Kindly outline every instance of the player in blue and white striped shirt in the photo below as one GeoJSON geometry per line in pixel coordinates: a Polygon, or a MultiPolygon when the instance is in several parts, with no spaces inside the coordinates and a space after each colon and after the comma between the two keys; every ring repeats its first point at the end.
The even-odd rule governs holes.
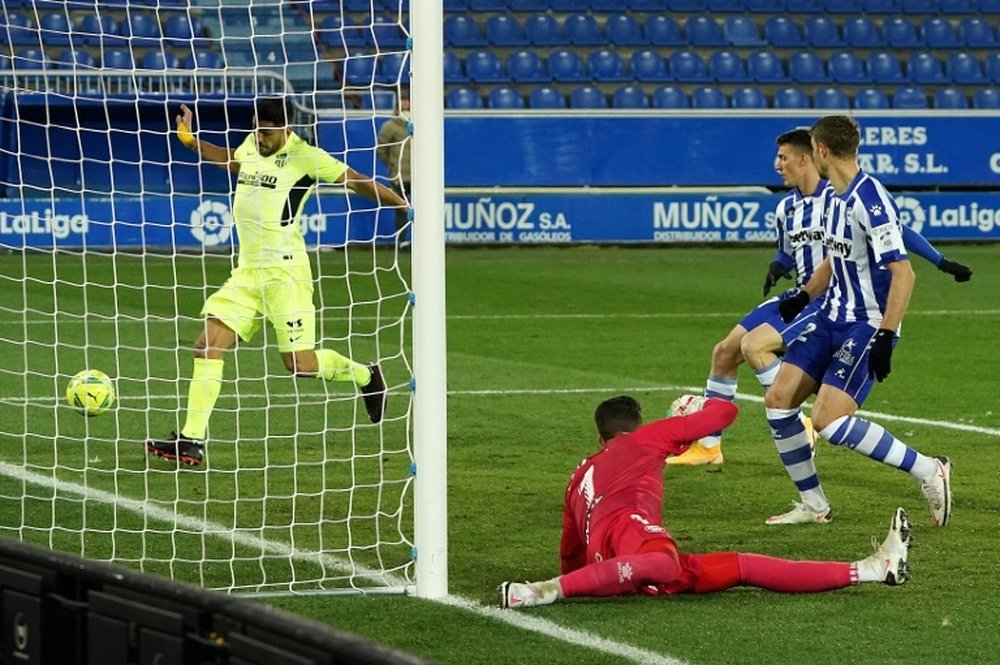
{"type": "MultiPolygon", "coordinates": [[[[828,181],[820,177],[813,161],[811,139],[807,129],[796,129],[781,134],[776,140],[778,148],[774,166],[785,186],[793,188],[779,203],[776,209],[777,250],[764,282],[763,296],[794,268],[797,288],[803,287],[826,256],[824,223],[829,197],[824,193],[833,191],[828,181]]],[[[772,384],[780,366],[779,353],[801,335],[821,303],[818,299],[791,323],[783,322],[778,311],[779,298],[772,298],[762,303],[750,312],[714,347],[710,372],[706,383],[705,396],[733,400],[736,393],[739,367],[746,359],[765,392],[772,384]]],[[[949,261],[918,233],[907,227],[902,227],[905,247],[962,281],[972,275],[965,265],[949,261]]],[[[681,455],[669,458],[667,464],[676,466],[717,465],[724,462],[720,432],[704,438],[681,455]]],[[[811,422],[803,417],[804,427],[811,432],[811,422]]]]}
{"type": "Polygon", "coordinates": [[[826,116],[811,128],[814,161],[820,174],[829,179],[834,190],[826,192],[825,242],[829,255],[801,290],[780,302],[779,310],[784,321],[791,321],[825,291],[819,311],[809,323],[802,342],[790,346],[776,378],[765,398],[767,418],[783,462],[802,498],[790,512],[768,518],[767,524],[826,522],[831,520],[831,506],[820,484],[800,416],[800,405],[811,393],[817,393],[811,416],[820,435],[835,445],[842,445],[883,463],[910,473],[920,484],[936,526],[946,526],[951,511],[950,462],[947,457],[928,457],[903,443],[880,426],[854,415],[869,393],[874,380],[883,381],[890,372],[890,358],[912,291],[914,275],[906,252],[896,204],[880,182],[860,170],[856,161],[861,134],[856,120],[846,116],[826,116]]]}

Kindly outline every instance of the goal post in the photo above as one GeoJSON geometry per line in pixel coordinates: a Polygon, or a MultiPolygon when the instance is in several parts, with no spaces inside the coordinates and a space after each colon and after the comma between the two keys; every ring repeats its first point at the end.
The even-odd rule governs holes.
{"type": "Polygon", "coordinates": [[[410,593],[432,598],[447,594],[447,555],[441,2],[396,0],[285,2],[274,0],[112,0],[98,2],[5,2],[0,49],[0,328],[0,505],[0,534],[224,591],[247,593],[410,593]],[[291,376],[278,352],[278,336],[265,316],[256,335],[227,354],[201,467],[187,468],[146,454],[145,443],[184,426],[203,302],[231,276],[239,251],[233,204],[236,179],[180,145],[172,126],[182,103],[193,109],[198,136],[234,149],[253,131],[255,103],[276,95],[294,102],[294,132],[384,186],[395,185],[376,151],[381,126],[400,115],[398,99],[412,98],[412,142],[411,223],[397,227],[396,210],[336,185],[319,184],[296,218],[307,246],[316,310],[317,345],[361,362],[379,362],[388,388],[388,407],[380,423],[369,422],[361,391],[348,383],[291,376]],[[110,412],[86,419],[64,401],[67,382],[82,369],[100,369],[113,379],[117,400],[110,412]]]}

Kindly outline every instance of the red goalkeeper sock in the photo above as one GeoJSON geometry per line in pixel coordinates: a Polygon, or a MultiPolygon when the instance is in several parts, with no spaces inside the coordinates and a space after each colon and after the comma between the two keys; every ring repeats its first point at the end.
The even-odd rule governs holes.
{"type": "Polygon", "coordinates": [[[649,553],[621,556],[598,563],[594,563],[560,577],[559,582],[563,597],[586,596],[593,597],[634,594],[643,586],[667,583],[673,581],[678,575],[680,568],[676,558],[663,552],[649,552],[649,553]]]}
{"type": "Polygon", "coordinates": [[[794,561],[782,559],[756,554],[738,553],[740,574],[742,584],[784,593],[802,593],[826,591],[844,588],[852,584],[850,563],[840,562],[794,561]]]}

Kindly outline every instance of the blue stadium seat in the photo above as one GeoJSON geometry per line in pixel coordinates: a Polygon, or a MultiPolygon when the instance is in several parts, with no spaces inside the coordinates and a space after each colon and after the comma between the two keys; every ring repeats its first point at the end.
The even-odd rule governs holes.
{"type": "Polygon", "coordinates": [[[818,109],[850,109],[850,102],[848,96],[844,91],[838,88],[824,88],[817,91],[814,96],[814,107],[818,109]]]}
{"type": "Polygon", "coordinates": [[[825,12],[829,14],[842,14],[854,16],[863,12],[863,5],[862,0],[825,0],[824,5],[825,12]]]}
{"type": "MultiPolygon", "coordinates": [[[[480,12],[484,13],[493,12],[501,12],[507,10],[507,0],[466,0],[467,8],[474,12],[480,12]]],[[[366,5],[365,9],[369,9],[366,5]]]]}
{"type": "Polygon", "coordinates": [[[516,17],[504,14],[489,16],[485,24],[485,37],[488,43],[499,47],[519,46],[528,45],[528,40],[523,33],[520,23],[516,17]]]}
{"type": "Polygon", "coordinates": [[[707,108],[711,109],[718,108],[729,108],[729,101],[725,94],[718,88],[714,87],[701,87],[695,89],[692,94],[692,108],[707,108]]]}
{"type": "Polygon", "coordinates": [[[488,98],[488,107],[496,109],[517,109],[524,108],[525,104],[523,96],[517,91],[508,87],[501,87],[491,91],[488,98]]]}
{"type": "Polygon", "coordinates": [[[901,64],[898,58],[890,52],[876,52],[869,55],[867,59],[867,72],[874,83],[901,83],[906,81],[907,79],[902,70],[901,64]]]}
{"type": "Polygon", "coordinates": [[[977,0],[940,0],[940,14],[948,16],[958,14],[971,14],[978,12],[978,4],[977,0]]]}
{"type": "Polygon", "coordinates": [[[606,42],[594,17],[587,14],[574,14],[567,17],[563,24],[563,34],[570,44],[576,46],[587,46],[600,45],[606,42]]]}
{"type": "Polygon", "coordinates": [[[866,83],[871,81],[870,77],[867,73],[863,61],[851,52],[846,51],[843,51],[832,54],[829,58],[827,62],[829,74],[834,81],[838,83],[847,83],[851,84],[862,83],[866,83]]]}
{"type": "Polygon", "coordinates": [[[688,43],[695,46],[721,46],[726,44],[719,26],[714,19],[708,16],[691,16],[685,22],[685,35],[688,43]]]}
{"type": "Polygon", "coordinates": [[[358,87],[371,87],[375,83],[376,57],[375,53],[348,57],[343,64],[343,81],[345,86],[358,87]]]}
{"type": "Polygon", "coordinates": [[[799,51],[789,55],[789,75],[792,80],[799,83],[825,83],[831,81],[825,70],[824,64],[815,53],[808,51],[799,51]]]}
{"type": "Polygon", "coordinates": [[[377,59],[375,81],[382,84],[405,85],[409,84],[410,67],[408,57],[408,52],[402,51],[400,52],[389,52],[379,55],[377,59]]]}
{"type": "Polygon", "coordinates": [[[957,84],[964,85],[976,85],[985,83],[986,81],[981,65],[977,58],[965,52],[958,52],[949,54],[946,67],[947,73],[947,78],[957,84]]]}
{"type": "Polygon", "coordinates": [[[531,91],[529,98],[529,106],[532,108],[566,108],[566,103],[565,97],[556,89],[549,87],[541,87],[531,91]]]}
{"type": "Polygon", "coordinates": [[[895,48],[916,48],[922,45],[922,41],[914,24],[908,19],[901,17],[887,19],[883,24],[883,34],[884,40],[888,46],[895,48]]]}
{"type": "Polygon", "coordinates": [[[628,9],[634,12],[664,12],[669,9],[669,0],[627,0],[628,9]]]}
{"type": "Polygon", "coordinates": [[[745,10],[745,6],[743,0],[707,0],[707,10],[711,13],[741,13],[745,10]]]}
{"type": "Polygon", "coordinates": [[[650,103],[643,89],[637,86],[623,86],[616,89],[612,95],[612,107],[617,108],[634,109],[649,108],[650,103]]]}
{"type": "Polygon", "coordinates": [[[524,28],[524,32],[526,37],[532,45],[539,46],[553,46],[562,45],[568,43],[563,36],[560,26],[554,18],[547,14],[536,14],[525,19],[524,28]]]}
{"type": "Polygon", "coordinates": [[[704,12],[707,8],[707,0],[667,0],[667,9],[673,12],[680,13],[693,13],[704,12]]]}
{"type": "Polygon", "coordinates": [[[944,73],[941,61],[932,53],[924,51],[911,53],[907,61],[907,67],[908,77],[910,81],[920,84],[931,84],[942,83],[947,80],[944,73]]]}
{"type": "Polygon", "coordinates": [[[465,72],[471,82],[478,83],[496,83],[505,82],[509,79],[496,55],[492,51],[478,50],[469,53],[466,58],[465,65],[465,72]]]}
{"type": "Polygon", "coordinates": [[[936,14],[938,11],[938,0],[898,0],[899,9],[904,13],[911,14],[936,14]]]}
{"type": "Polygon", "coordinates": [[[774,95],[774,106],[777,108],[804,109],[809,108],[809,101],[808,97],[800,88],[788,87],[777,90],[774,95]]]}
{"type": "Polygon", "coordinates": [[[960,90],[956,88],[943,88],[935,92],[933,98],[933,107],[937,109],[965,109],[969,108],[968,100],[965,94],[960,90]]]}
{"type": "Polygon", "coordinates": [[[77,49],[72,50],[68,49],[61,52],[56,62],[57,66],[62,69],[74,69],[79,68],[86,69],[95,67],[95,61],[92,55],[86,51],[77,49]]]}
{"type": "Polygon", "coordinates": [[[105,13],[99,17],[93,14],[88,14],[83,17],[75,27],[72,37],[74,43],[82,43],[88,45],[102,45],[106,47],[119,45],[124,46],[124,41],[120,34],[119,27],[116,21],[105,13]]]}
{"type": "Polygon", "coordinates": [[[363,109],[387,110],[394,110],[396,107],[395,95],[388,92],[367,91],[360,96],[360,106],[363,109]]]}
{"type": "Polygon", "coordinates": [[[365,46],[367,42],[367,37],[370,33],[367,29],[361,30],[354,26],[351,17],[330,16],[324,17],[317,31],[321,43],[332,48],[345,48],[350,45],[365,46]]]}
{"type": "Polygon", "coordinates": [[[1000,109],[1000,89],[994,88],[982,88],[975,91],[973,98],[973,108],[978,109],[1000,109]]]}
{"type": "Polygon", "coordinates": [[[671,54],[669,59],[670,67],[670,73],[676,81],[683,82],[706,82],[710,81],[704,62],[700,55],[692,51],[676,51],[671,54]]]}
{"type": "Polygon", "coordinates": [[[898,13],[898,0],[862,0],[862,11],[866,14],[893,14],[898,13]]]}
{"type": "Polygon", "coordinates": [[[921,25],[921,32],[922,38],[928,48],[956,48],[961,45],[955,30],[950,21],[942,18],[935,17],[931,17],[924,20],[921,25]]]}
{"type": "Polygon", "coordinates": [[[655,50],[647,49],[633,52],[630,58],[630,70],[634,79],[639,82],[662,82],[672,80],[663,57],[655,50]]]}
{"type": "Polygon", "coordinates": [[[445,103],[446,107],[452,109],[478,109],[483,107],[483,101],[479,94],[474,89],[462,87],[451,90],[446,96],[445,103]]]}
{"type": "Polygon", "coordinates": [[[194,41],[199,46],[207,46],[208,40],[204,39],[204,29],[200,20],[185,14],[170,16],[163,25],[163,37],[168,44],[177,46],[194,41]]]}
{"type": "Polygon", "coordinates": [[[886,94],[882,90],[875,88],[868,88],[857,91],[854,101],[854,108],[859,110],[886,109],[890,108],[889,100],[886,94]]]}
{"type": "MultiPolygon", "coordinates": [[[[391,17],[384,15],[377,15],[373,17],[372,31],[373,33],[373,45],[382,50],[400,48],[405,48],[407,41],[407,35],[402,26],[395,17],[391,17]]],[[[290,36],[285,36],[286,41],[290,40],[290,36]]]]}
{"type": "Polygon", "coordinates": [[[735,90],[731,95],[733,108],[746,109],[757,109],[768,108],[767,99],[763,92],[759,89],[754,87],[743,87],[735,90]]]}
{"type": "Polygon", "coordinates": [[[979,12],[983,14],[1000,14],[1000,0],[979,0],[978,7],[979,12]]]}
{"type": "Polygon", "coordinates": [[[103,56],[102,67],[109,69],[119,69],[132,70],[134,66],[131,53],[129,51],[114,49],[103,52],[103,56]]]}
{"type": "Polygon", "coordinates": [[[994,36],[992,27],[989,22],[982,18],[978,17],[965,17],[960,23],[958,36],[960,44],[972,48],[991,48],[995,46],[997,41],[994,36]]]}
{"type": "Polygon", "coordinates": [[[67,46],[70,42],[71,25],[65,13],[61,12],[51,12],[42,15],[39,20],[39,27],[42,44],[46,46],[67,46]]]}
{"type": "Polygon", "coordinates": [[[589,8],[589,4],[588,0],[550,0],[551,8],[555,11],[560,13],[571,12],[586,12],[589,8]]]}
{"type": "Polygon", "coordinates": [[[590,10],[594,12],[622,12],[626,10],[628,6],[627,0],[590,0],[589,5],[590,10]]]}
{"type": "Polygon", "coordinates": [[[185,69],[220,69],[224,67],[220,56],[217,52],[205,50],[193,51],[186,59],[185,64],[185,69]]]}
{"type": "Polygon", "coordinates": [[[122,36],[129,38],[132,48],[155,47],[161,39],[160,27],[155,15],[136,12],[131,12],[126,20],[121,23],[120,28],[122,36]]]}
{"type": "Polygon", "coordinates": [[[845,43],[849,46],[860,48],[876,48],[884,46],[884,42],[876,24],[870,19],[863,17],[852,17],[844,22],[843,30],[845,43]]]}
{"type": "Polygon", "coordinates": [[[509,8],[513,12],[545,12],[550,6],[549,0],[509,0],[508,4],[509,8]]]}
{"type": "Polygon", "coordinates": [[[751,80],[747,73],[742,60],[736,53],[729,51],[715,51],[710,57],[708,65],[708,74],[715,82],[724,83],[732,83],[747,82],[751,80]]]}
{"type": "Polygon", "coordinates": [[[686,44],[686,42],[681,35],[679,26],[674,19],[668,16],[658,15],[650,15],[644,23],[644,34],[649,43],[655,46],[678,46],[686,44]]]}
{"type": "Polygon", "coordinates": [[[806,19],[803,32],[805,40],[809,45],[821,48],[829,48],[841,46],[843,43],[837,24],[831,19],[824,17],[813,16],[806,19]]]}
{"type": "Polygon", "coordinates": [[[591,77],[587,73],[582,59],[575,50],[561,49],[550,53],[547,60],[549,76],[556,82],[582,82],[589,81],[591,77]]]}
{"type": "Polygon", "coordinates": [[[772,46],[780,48],[796,47],[805,45],[805,42],[801,34],[797,23],[787,17],[779,16],[768,18],[764,25],[764,36],[767,42],[772,46]]]}
{"type": "Polygon", "coordinates": [[[823,0],[786,0],[785,5],[785,10],[791,14],[818,13],[824,12],[823,0]]]}
{"type": "Polygon", "coordinates": [[[601,49],[590,53],[587,60],[589,73],[594,81],[601,82],[614,82],[627,81],[631,78],[626,74],[623,61],[617,52],[609,49],[601,49]]]}
{"type": "Polygon", "coordinates": [[[474,18],[460,14],[455,14],[444,19],[443,30],[444,41],[446,46],[461,47],[467,48],[481,46],[486,43],[480,31],[479,25],[474,18]]]}
{"type": "Polygon", "coordinates": [[[172,52],[150,51],[143,58],[141,65],[141,69],[152,70],[177,69],[180,65],[178,59],[172,52]]]}
{"type": "Polygon", "coordinates": [[[609,17],[605,25],[605,32],[608,42],[616,46],[636,46],[648,44],[648,40],[644,37],[641,26],[635,18],[629,15],[620,14],[609,17]]]}
{"type": "Polygon", "coordinates": [[[28,15],[19,13],[13,13],[5,15],[6,21],[6,25],[0,26],[0,33],[3,37],[6,43],[9,38],[9,43],[13,45],[24,46],[30,45],[36,47],[41,45],[39,33],[33,21],[28,15]]]}
{"type": "Polygon", "coordinates": [[[531,83],[548,82],[550,78],[544,67],[538,54],[530,50],[523,49],[511,53],[507,59],[507,72],[513,81],[520,83],[531,83]]]}
{"type": "Polygon", "coordinates": [[[463,83],[468,80],[462,68],[461,62],[457,55],[452,51],[444,50],[443,71],[444,83],[448,84],[453,83],[463,83]]]}
{"type": "Polygon", "coordinates": [[[779,83],[789,81],[788,77],[784,70],[784,66],[780,58],[770,51],[759,51],[751,54],[748,58],[748,74],[755,82],[762,83],[779,83]]]}
{"type": "Polygon", "coordinates": [[[600,109],[607,108],[608,104],[606,96],[604,92],[597,88],[592,86],[582,86],[573,90],[570,94],[570,108],[593,109],[600,109]]]}
{"type": "Polygon", "coordinates": [[[671,86],[664,86],[656,89],[651,95],[652,107],[660,109],[680,109],[689,108],[690,102],[687,96],[683,90],[679,88],[671,86]]]}
{"type": "Polygon", "coordinates": [[[924,109],[928,108],[926,96],[921,88],[916,86],[899,87],[892,96],[892,109],[907,110],[924,109]]]}
{"type": "Polygon", "coordinates": [[[995,83],[1000,83],[1000,52],[994,52],[986,55],[985,66],[985,72],[989,80],[995,83]]]}
{"type": "Polygon", "coordinates": [[[758,46],[767,43],[760,36],[756,23],[750,18],[743,16],[733,16],[726,19],[723,25],[723,35],[727,44],[738,47],[758,46]]]}
{"type": "Polygon", "coordinates": [[[785,0],[744,0],[745,8],[748,13],[753,14],[770,14],[783,13],[785,8],[785,0]]]}

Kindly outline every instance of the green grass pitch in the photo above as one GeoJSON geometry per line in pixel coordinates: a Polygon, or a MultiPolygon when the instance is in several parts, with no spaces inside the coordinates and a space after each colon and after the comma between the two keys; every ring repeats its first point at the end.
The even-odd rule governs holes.
{"type": "MultiPolygon", "coordinates": [[[[821,595],[782,595],[739,589],[706,597],[582,599],[522,613],[527,625],[516,627],[488,609],[499,581],[546,578],[557,573],[562,490],[576,463],[595,448],[592,409],[604,397],[630,391],[655,418],[685,386],[701,389],[713,346],[759,298],[770,248],[543,248],[449,249],[448,258],[449,577],[452,600],[449,605],[396,596],[305,596],[268,599],[283,608],[448,664],[545,663],[970,663],[993,662],[1000,647],[996,545],[1000,419],[993,343],[1000,319],[997,247],[945,246],[947,256],[973,266],[973,281],[962,285],[915,257],[917,283],[888,382],[877,386],[864,407],[871,418],[923,452],[950,455],[955,464],[953,523],[935,530],[916,484],[908,477],[848,451],[821,444],[816,464],[835,511],[834,523],[813,527],[768,528],[762,521],[797,497],[769,438],[757,383],[746,368],[740,374],[741,414],[725,438],[726,464],[719,470],[669,469],[665,487],[665,525],[687,551],[740,550],[794,558],[853,560],[871,552],[870,537],[883,537],[892,508],[903,504],[916,524],[911,583],[900,588],[869,585],[821,595]],[[562,639],[549,636],[555,626],[577,631],[562,639]],[[608,639],[602,650],[574,635],[608,639]]],[[[408,358],[397,355],[386,360],[393,398],[385,428],[348,426],[364,412],[351,390],[285,377],[276,352],[261,336],[229,359],[207,469],[172,471],[161,460],[146,460],[139,441],[173,428],[191,366],[188,348],[198,333],[195,317],[209,285],[221,284],[229,268],[222,258],[0,255],[0,343],[0,533],[212,585],[276,591],[293,578],[305,589],[324,573],[342,574],[342,559],[296,556],[296,552],[331,552],[354,538],[354,564],[363,570],[380,560],[400,575],[408,562],[409,543],[397,541],[394,509],[411,501],[407,455],[400,447],[408,415],[408,358]],[[85,420],[63,405],[64,382],[86,363],[115,376],[120,400],[114,413],[85,420]],[[186,520],[243,528],[241,542],[184,533],[186,520]],[[93,496],[66,493],[59,483],[86,484],[93,496]],[[254,536],[271,543],[267,559],[254,555],[254,536]],[[175,530],[153,508],[182,515],[175,530]],[[155,498],[146,514],[129,502],[155,498]],[[321,492],[354,484],[357,492],[321,492]],[[51,480],[25,480],[23,470],[51,480]]],[[[410,333],[402,324],[376,329],[374,320],[393,321],[405,310],[403,288],[391,253],[322,254],[319,299],[326,307],[322,335],[360,359],[395,348],[410,333]]]]}

